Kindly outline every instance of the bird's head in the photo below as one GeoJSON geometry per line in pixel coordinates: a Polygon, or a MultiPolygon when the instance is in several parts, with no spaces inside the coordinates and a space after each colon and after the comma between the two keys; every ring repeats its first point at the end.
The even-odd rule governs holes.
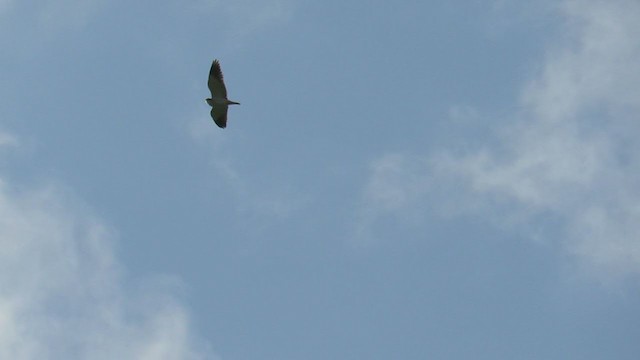
{"type": "Polygon", "coordinates": [[[213,106],[213,100],[210,98],[206,98],[205,100],[208,105],[213,106]]]}

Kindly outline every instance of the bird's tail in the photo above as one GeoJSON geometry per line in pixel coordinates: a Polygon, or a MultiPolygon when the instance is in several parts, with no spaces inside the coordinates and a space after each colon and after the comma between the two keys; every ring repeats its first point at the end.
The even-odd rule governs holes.
{"type": "Polygon", "coordinates": [[[228,104],[231,105],[240,105],[240,104],[239,102],[231,101],[229,99],[228,104]]]}

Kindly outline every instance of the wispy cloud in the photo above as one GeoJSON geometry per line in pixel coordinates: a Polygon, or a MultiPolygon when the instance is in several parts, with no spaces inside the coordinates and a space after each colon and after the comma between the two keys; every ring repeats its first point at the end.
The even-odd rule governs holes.
{"type": "Polygon", "coordinates": [[[99,219],[88,214],[86,207],[69,192],[53,185],[35,189],[17,187],[0,176],[0,359],[208,359],[212,357],[206,345],[192,331],[187,310],[175,296],[175,286],[151,285],[146,282],[137,283],[124,281],[122,268],[118,263],[113,250],[114,232],[99,219]],[[134,290],[141,286],[145,291],[134,290]]]}
{"type": "MultiPolygon", "coordinates": [[[[0,16],[8,16],[15,12],[23,19],[23,23],[32,28],[37,25],[43,28],[47,31],[57,30],[63,28],[82,26],[86,24],[105,4],[105,0],[62,0],[58,1],[44,0],[38,0],[26,2],[18,2],[11,0],[0,0],[0,16]]],[[[40,31],[39,35],[44,36],[50,35],[40,31]]]]}
{"type": "Polygon", "coordinates": [[[598,274],[617,274],[640,273],[640,157],[640,143],[636,140],[640,130],[640,73],[636,70],[640,60],[640,3],[633,1],[568,0],[562,3],[560,10],[566,20],[561,38],[550,46],[540,72],[523,87],[519,114],[514,114],[513,124],[497,131],[499,142],[486,144],[478,150],[460,155],[446,149],[418,160],[400,153],[374,162],[374,169],[364,199],[376,205],[376,212],[387,212],[394,208],[406,209],[406,199],[422,199],[446,188],[446,195],[439,197],[448,204],[455,203],[459,211],[481,211],[487,217],[513,219],[515,212],[522,223],[531,226],[541,214],[555,218],[560,226],[547,235],[557,239],[568,252],[575,255],[598,274]],[[392,194],[370,190],[382,181],[387,183],[383,188],[393,188],[392,194]]]}
{"type": "Polygon", "coordinates": [[[12,0],[0,0],[0,15],[3,15],[3,13],[9,10],[12,5],[12,0]]]}
{"type": "Polygon", "coordinates": [[[199,116],[188,123],[187,128],[188,133],[195,143],[210,150],[210,164],[215,170],[219,178],[217,188],[224,186],[230,190],[236,199],[236,210],[242,213],[279,218],[286,218],[307,205],[310,197],[300,192],[296,192],[287,185],[270,187],[258,186],[252,176],[239,170],[235,160],[231,154],[230,141],[243,141],[229,132],[218,129],[210,118],[205,119],[199,116]]]}
{"type": "Polygon", "coordinates": [[[253,32],[271,24],[286,21],[292,16],[293,9],[293,5],[290,1],[284,0],[257,1],[247,0],[242,1],[237,1],[226,7],[226,10],[232,18],[237,19],[242,26],[245,32],[253,32]]]}
{"type": "Polygon", "coordinates": [[[104,0],[71,0],[53,1],[43,0],[40,4],[38,14],[40,22],[50,29],[73,26],[84,26],[105,4],[104,0]]]}
{"type": "Polygon", "coordinates": [[[385,217],[393,213],[403,212],[416,205],[416,201],[420,203],[428,190],[430,182],[430,175],[427,171],[427,165],[422,158],[409,156],[401,154],[388,154],[372,162],[370,166],[371,175],[365,187],[362,201],[358,215],[354,238],[354,245],[360,246],[374,239],[372,226],[381,217],[385,217]]]}
{"type": "Polygon", "coordinates": [[[18,139],[14,136],[8,133],[4,132],[0,130],[0,147],[8,147],[17,146],[18,144],[18,139]]]}

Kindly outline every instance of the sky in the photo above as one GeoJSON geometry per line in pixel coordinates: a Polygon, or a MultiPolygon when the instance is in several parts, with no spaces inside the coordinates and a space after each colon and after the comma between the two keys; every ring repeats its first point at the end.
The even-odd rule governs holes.
{"type": "Polygon", "coordinates": [[[165,0],[0,0],[0,321],[0,359],[293,359],[640,359],[640,122],[640,2],[633,0],[453,1],[165,0]],[[207,78],[212,59],[220,59],[230,99],[242,103],[229,109],[227,129],[218,129],[209,116],[207,78]]]}

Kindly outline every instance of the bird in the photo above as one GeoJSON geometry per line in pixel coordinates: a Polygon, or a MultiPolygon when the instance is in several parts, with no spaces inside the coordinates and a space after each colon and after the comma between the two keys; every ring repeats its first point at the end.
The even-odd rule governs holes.
{"type": "Polygon", "coordinates": [[[221,128],[225,128],[227,123],[227,113],[229,105],[239,105],[240,103],[233,101],[227,99],[227,93],[219,61],[215,58],[210,69],[208,80],[208,87],[211,93],[211,98],[205,99],[208,105],[212,107],[210,114],[217,126],[221,128]]]}

